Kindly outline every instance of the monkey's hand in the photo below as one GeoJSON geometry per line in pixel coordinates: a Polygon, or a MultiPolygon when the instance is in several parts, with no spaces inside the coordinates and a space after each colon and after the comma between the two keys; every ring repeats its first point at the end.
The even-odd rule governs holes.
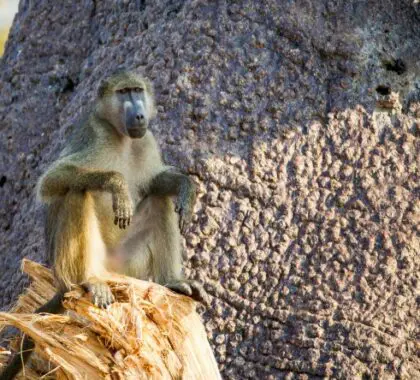
{"type": "Polygon", "coordinates": [[[180,195],[178,198],[175,205],[175,210],[179,215],[179,227],[182,234],[183,234],[187,231],[186,230],[192,219],[193,211],[193,204],[188,197],[180,195]]]}
{"type": "Polygon", "coordinates": [[[90,293],[92,302],[97,306],[101,308],[105,308],[111,304],[114,303],[115,299],[108,285],[104,282],[97,280],[92,280],[94,281],[89,281],[82,284],[82,286],[86,292],[90,293]]]}
{"type": "Polygon", "coordinates": [[[178,172],[174,169],[168,169],[159,174],[153,179],[148,192],[152,195],[165,196],[176,196],[177,198],[175,205],[175,209],[179,216],[179,225],[181,233],[185,233],[188,225],[192,218],[193,210],[196,198],[196,187],[192,180],[186,175],[178,172]]]}
{"type": "Polygon", "coordinates": [[[208,302],[208,298],[207,294],[200,283],[196,281],[183,279],[166,284],[166,287],[174,291],[174,292],[188,296],[201,303],[207,306],[208,302]]]}
{"type": "Polygon", "coordinates": [[[133,204],[130,196],[127,189],[123,189],[113,192],[112,195],[113,209],[115,216],[114,220],[114,224],[119,226],[120,229],[124,229],[130,225],[131,219],[133,215],[133,204]]]}

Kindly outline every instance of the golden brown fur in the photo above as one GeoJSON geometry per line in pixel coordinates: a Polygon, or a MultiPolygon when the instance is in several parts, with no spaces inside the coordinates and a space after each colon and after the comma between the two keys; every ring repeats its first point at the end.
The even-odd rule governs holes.
{"type": "Polygon", "coordinates": [[[83,193],[70,193],[64,197],[59,213],[56,217],[57,224],[56,228],[60,231],[60,235],[54,240],[56,253],[54,265],[54,273],[60,287],[64,289],[70,289],[72,284],[83,284],[87,279],[105,277],[105,246],[101,241],[101,234],[99,229],[98,220],[95,213],[95,205],[93,196],[88,192],[83,193]]]}

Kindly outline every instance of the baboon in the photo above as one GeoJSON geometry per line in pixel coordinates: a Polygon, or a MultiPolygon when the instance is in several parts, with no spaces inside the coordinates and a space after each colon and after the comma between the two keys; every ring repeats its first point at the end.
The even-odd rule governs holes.
{"type": "MultiPolygon", "coordinates": [[[[120,71],[102,82],[99,87],[97,99],[91,111],[82,120],[65,146],[59,157],[41,177],[37,186],[37,195],[46,208],[46,219],[45,230],[47,251],[52,263],[58,291],[55,297],[36,311],[58,313],[63,311],[62,303],[63,295],[74,284],[82,285],[90,294],[93,303],[100,307],[108,307],[115,299],[105,279],[110,269],[141,279],[151,279],[174,290],[200,300],[205,297],[200,284],[184,279],[182,272],[182,253],[181,236],[190,222],[196,195],[195,186],[189,177],[164,164],[157,143],[148,127],[149,122],[156,115],[153,88],[147,79],[132,72],[120,71]]],[[[20,370],[23,362],[27,361],[34,345],[32,339],[24,338],[22,355],[17,355],[1,376],[1,380],[12,379],[20,370]]]]}

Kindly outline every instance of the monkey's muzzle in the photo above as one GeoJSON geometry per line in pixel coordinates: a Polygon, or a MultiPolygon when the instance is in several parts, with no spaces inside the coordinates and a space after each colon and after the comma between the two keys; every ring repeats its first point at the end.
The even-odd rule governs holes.
{"type": "Polygon", "coordinates": [[[142,138],[145,134],[147,130],[147,126],[148,124],[146,119],[142,111],[134,108],[127,110],[126,117],[126,130],[128,135],[132,138],[142,138]]]}

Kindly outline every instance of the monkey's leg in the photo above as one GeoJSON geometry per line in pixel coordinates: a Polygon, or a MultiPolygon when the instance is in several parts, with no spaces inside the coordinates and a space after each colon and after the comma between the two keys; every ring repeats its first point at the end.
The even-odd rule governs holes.
{"type": "Polygon", "coordinates": [[[199,282],[186,280],[182,273],[182,255],[181,236],[178,225],[178,216],[175,212],[173,202],[169,197],[157,196],[149,196],[141,202],[140,210],[134,216],[132,224],[128,233],[128,238],[124,240],[121,249],[123,253],[129,257],[125,273],[136,278],[145,279],[152,277],[154,281],[166,286],[175,291],[192,297],[203,303],[207,297],[199,282]]]}
{"type": "Polygon", "coordinates": [[[152,276],[155,282],[165,285],[172,284],[177,282],[183,280],[182,269],[182,255],[181,236],[178,224],[178,216],[175,212],[173,203],[169,197],[158,196],[149,196],[150,206],[153,212],[151,215],[151,225],[152,229],[150,239],[149,247],[152,259],[152,276]]]}
{"type": "Polygon", "coordinates": [[[152,272],[151,268],[152,264],[152,259],[150,247],[151,239],[151,233],[150,218],[144,214],[148,212],[145,210],[139,214],[134,214],[133,221],[127,234],[117,248],[113,249],[111,255],[124,262],[118,271],[126,275],[143,280],[149,280],[152,276],[152,272]]]}
{"type": "Polygon", "coordinates": [[[182,277],[182,269],[181,238],[177,223],[178,219],[171,201],[167,196],[179,196],[178,205],[182,211],[183,220],[186,226],[186,220],[190,218],[195,198],[195,189],[193,184],[187,176],[172,170],[167,170],[156,176],[152,181],[148,192],[150,195],[143,199],[137,207],[133,218],[133,222],[126,236],[114,252],[114,256],[127,257],[127,264],[123,270],[125,274],[141,279],[147,279],[152,276],[154,281],[164,284],[175,282],[182,277]],[[162,259],[161,255],[156,257],[156,250],[165,252],[162,259]]]}
{"type": "Polygon", "coordinates": [[[207,302],[207,297],[200,283],[196,281],[189,281],[184,279],[181,273],[182,269],[181,237],[180,233],[185,231],[191,219],[196,196],[196,187],[189,177],[172,169],[162,172],[153,179],[149,190],[149,194],[157,196],[156,198],[160,200],[165,199],[159,203],[164,208],[160,209],[160,214],[163,221],[157,224],[153,241],[156,252],[153,252],[154,272],[155,276],[161,279],[155,281],[162,281],[168,287],[175,291],[191,296],[195,299],[206,304],[207,302]],[[172,273],[172,275],[163,275],[163,279],[158,275],[160,262],[162,265],[163,273],[172,273]],[[176,196],[176,205],[174,210],[171,200],[167,196],[176,196]],[[173,260],[166,260],[168,256],[173,260]],[[172,238],[163,238],[168,235],[172,238]],[[170,268],[164,267],[166,263],[170,268]],[[176,211],[179,215],[179,219],[177,214],[173,212],[176,211]],[[169,282],[166,277],[170,278],[169,282]]]}
{"type": "Polygon", "coordinates": [[[181,235],[179,227],[179,218],[175,210],[172,200],[168,197],[160,197],[152,196],[153,208],[154,212],[153,217],[155,222],[153,226],[152,241],[150,245],[152,258],[152,263],[153,277],[155,281],[166,286],[176,292],[190,296],[200,302],[206,303],[206,293],[199,282],[185,279],[182,272],[182,252],[181,235]]]}
{"type": "Polygon", "coordinates": [[[149,196],[141,202],[139,209],[133,217],[133,222],[127,235],[124,239],[120,248],[128,258],[127,266],[124,273],[143,280],[152,277],[154,281],[164,285],[176,282],[182,279],[182,265],[181,238],[177,222],[177,215],[175,212],[173,203],[169,197],[163,197],[149,196]]]}
{"type": "MultiPolygon", "coordinates": [[[[54,259],[54,272],[60,289],[66,290],[70,288],[72,284],[81,284],[92,296],[92,300],[97,306],[105,307],[113,302],[114,298],[108,286],[104,280],[107,274],[105,267],[107,254],[107,249],[102,238],[94,207],[94,200],[90,192],[69,192],[61,200],[57,215],[49,215],[48,221],[55,224],[50,229],[53,235],[48,240],[53,240],[54,259]]],[[[57,212],[57,207],[52,207],[51,212],[57,212]]]]}
{"type": "MultiPolygon", "coordinates": [[[[113,302],[113,296],[107,284],[102,279],[105,274],[105,268],[106,248],[102,240],[94,208],[94,202],[91,194],[84,192],[69,192],[64,196],[48,205],[45,231],[46,235],[47,245],[50,255],[54,257],[54,269],[59,291],[49,302],[37,309],[36,313],[59,313],[63,311],[62,302],[64,292],[70,289],[72,284],[81,284],[92,293],[93,302],[97,305],[104,307],[113,302]]],[[[20,371],[23,364],[27,362],[34,347],[34,341],[26,335],[22,344],[22,355],[16,355],[0,376],[0,380],[12,380],[20,371]]]]}
{"type": "Polygon", "coordinates": [[[149,195],[138,204],[132,219],[132,222],[127,233],[117,247],[112,250],[112,254],[125,260],[125,264],[121,272],[132,277],[144,280],[148,280],[153,277],[152,262],[152,251],[151,246],[153,239],[153,234],[156,228],[156,224],[157,220],[155,216],[159,213],[155,206],[156,202],[149,195]]]}

